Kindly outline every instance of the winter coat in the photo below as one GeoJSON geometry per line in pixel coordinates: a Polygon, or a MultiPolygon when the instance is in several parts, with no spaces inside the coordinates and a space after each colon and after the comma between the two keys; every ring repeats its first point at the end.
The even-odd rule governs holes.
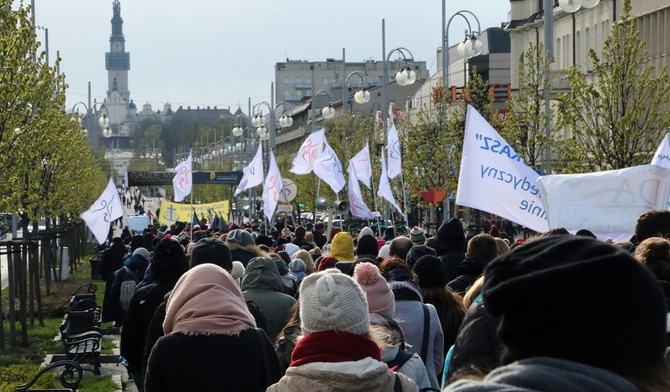
{"type": "Polygon", "coordinates": [[[386,364],[369,357],[357,361],[345,362],[317,362],[288,368],[284,377],[277,383],[268,388],[267,392],[300,392],[304,391],[317,392],[356,392],[360,391],[393,392],[396,376],[400,380],[403,391],[410,391],[414,392],[418,390],[415,383],[402,374],[393,372],[386,364]]]}
{"type": "Polygon", "coordinates": [[[124,257],[127,251],[125,245],[121,244],[113,244],[110,248],[106,249],[102,254],[99,273],[100,272],[101,279],[105,281],[105,291],[103,300],[102,315],[102,322],[107,322],[114,321],[121,322],[121,309],[118,300],[118,296],[116,302],[112,297],[112,287],[115,277],[113,273],[123,266],[124,257]]]}
{"type": "Polygon", "coordinates": [[[270,341],[266,338],[261,342],[255,329],[246,329],[237,336],[218,334],[190,334],[176,333],[161,337],[156,343],[151,352],[145,377],[145,392],[158,391],[163,392],[178,391],[237,391],[241,392],[265,390],[269,385],[279,380],[281,376],[279,362],[270,341]],[[268,369],[271,379],[268,381],[268,369]]]}
{"type": "Polygon", "coordinates": [[[467,243],[461,222],[454,217],[448,221],[441,224],[433,240],[432,247],[436,250],[436,254],[441,260],[445,266],[448,281],[454,279],[459,275],[459,267],[465,256],[467,243]]]}
{"type": "Polygon", "coordinates": [[[121,333],[120,350],[121,355],[128,361],[129,367],[133,373],[139,373],[143,371],[142,366],[142,361],[148,329],[151,321],[157,308],[164,300],[165,294],[172,290],[177,279],[165,281],[164,280],[145,286],[136,291],[131,300],[121,333]]]}
{"type": "Polygon", "coordinates": [[[462,296],[466,293],[466,291],[483,272],[485,268],[494,257],[475,257],[473,258],[467,258],[462,261],[458,270],[459,274],[456,278],[452,279],[446,286],[462,296]]]}
{"type": "MultiPolygon", "coordinates": [[[[403,374],[415,382],[419,389],[429,388],[431,386],[424,363],[418,354],[413,354],[411,358],[407,360],[404,364],[394,371],[396,371],[403,374]]],[[[388,347],[383,349],[381,353],[382,361],[388,364],[390,362],[395,359],[400,349],[399,347],[388,347]]]]}
{"type": "Polygon", "coordinates": [[[291,356],[298,338],[302,333],[300,325],[293,325],[283,329],[283,335],[277,341],[275,348],[276,353],[282,368],[282,373],[285,373],[291,362],[291,356]]]}
{"type": "Polygon", "coordinates": [[[236,242],[230,241],[225,241],[226,245],[230,248],[231,254],[231,259],[234,261],[240,261],[244,266],[246,268],[250,260],[256,257],[269,257],[268,254],[263,251],[256,245],[242,245],[236,242]]]}
{"type": "Polygon", "coordinates": [[[263,312],[267,322],[267,328],[266,332],[271,341],[274,342],[278,334],[286,324],[288,320],[290,309],[296,300],[289,295],[283,293],[283,283],[274,261],[269,258],[258,258],[248,265],[242,280],[241,289],[245,300],[253,300],[263,312]]]}
{"type": "MultiPolygon", "coordinates": [[[[400,300],[396,297],[396,310],[393,318],[397,320],[404,333],[407,351],[421,355],[423,341],[424,325],[424,316],[422,302],[414,300],[400,300]]],[[[443,368],[444,354],[443,331],[436,310],[432,304],[425,304],[428,310],[429,318],[429,329],[427,352],[427,358],[423,358],[426,366],[426,370],[432,387],[438,389],[440,385],[438,377],[443,368]]]]}
{"type": "Polygon", "coordinates": [[[473,368],[480,371],[486,372],[499,366],[500,364],[500,356],[503,346],[497,334],[497,329],[500,322],[500,318],[491,316],[486,312],[483,301],[477,301],[471,305],[467,311],[455,342],[454,349],[449,365],[447,375],[447,380],[460,370],[467,372],[473,368]]]}
{"type": "Polygon", "coordinates": [[[639,392],[638,388],[626,379],[614,373],[598,368],[575,362],[552,358],[541,357],[522,360],[499,368],[489,373],[482,381],[468,380],[461,380],[447,386],[443,391],[452,392],[498,392],[507,391],[530,392],[536,391],[541,392],[639,392]]]}
{"type": "Polygon", "coordinates": [[[328,241],[327,240],[326,236],[322,233],[318,231],[312,231],[314,242],[320,249],[324,249],[323,248],[328,241]]]}

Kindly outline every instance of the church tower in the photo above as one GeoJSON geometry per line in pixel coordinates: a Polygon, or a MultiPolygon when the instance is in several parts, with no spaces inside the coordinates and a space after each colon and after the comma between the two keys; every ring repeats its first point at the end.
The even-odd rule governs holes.
{"type": "MultiPolygon", "coordinates": [[[[128,114],[128,109],[130,102],[130,93],[128,87],[128,72],[130,69],[130,54],[125,51],[125,39],[123,33],[123,21],[120,14],[121,8],[119,0],[113,0],[112,33],[110,37],[110,52],[105,53],[106,68],[108,72],[108,85],[107,98],[104,105],[108,108],[110,123],[113,125],[117,125],[125,121],[128,114]]],[[[118,130],[118,126],[112,128],[118,130]]]]}

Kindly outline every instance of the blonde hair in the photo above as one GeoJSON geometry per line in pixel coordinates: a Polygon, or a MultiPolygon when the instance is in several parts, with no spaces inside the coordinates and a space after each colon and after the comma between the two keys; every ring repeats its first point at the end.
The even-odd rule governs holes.
{"type": "Polygon", "coordinates": [[[502,238],[498,237],[494,237],[494,238],[496,242],[497,252],[497,256],[499,256],[509,251],[510,247],[506,240],[502,238]]]}
{"type": "Polygon", "coordinates": [[[309,252],[303,249],[302,249],[298,251],[293,255],[293,259],[299,259],[303,261],[305,265],[305,270],[306,274],[311,274],[315,268],[315,264],[313,259],[309,252]]]}
{"type": "Polygon", "coordinates": [[[474,300],[482,291],[484,283],[484,276],[482,275],[474,282],[466,292],[463,298],[463,305],[466,310],[471,306],[474,300]]]}

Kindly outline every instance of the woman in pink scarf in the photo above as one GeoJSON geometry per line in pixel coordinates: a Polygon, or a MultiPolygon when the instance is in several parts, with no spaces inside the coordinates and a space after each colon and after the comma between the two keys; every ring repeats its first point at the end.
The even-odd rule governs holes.
{"type": "Polygon", "coordinates": [[[280,366],[272,345],[263,331],[257,328],[238,286],[228,272],[215,264],[202,264],[191,269],[179,279],[167,303],[165,320],[163,324],[165,335],[157,341],[150,354],[145,381],[145,391],[175,391],[198,390],[254,391],[263,390],[280,378],[280,366]]]}

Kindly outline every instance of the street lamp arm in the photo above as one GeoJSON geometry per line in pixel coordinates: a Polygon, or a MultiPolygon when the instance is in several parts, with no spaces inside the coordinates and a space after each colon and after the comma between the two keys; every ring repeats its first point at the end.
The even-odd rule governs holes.
{"type": "Polygon", "coordinates": [[[406,62],[413,62],[414,60],[412,53],[407,49],[403,47],[399,47],[391,50],[388,54],[386,58],[386,62],[389,62],[391,57],[394,53],[398,53],[402,56],[402,60],[406,62]]]}
{"type": "Polygon", "coordinates": [[[366,78],[366,75],[364,74],[360,71],[354,71],[347,75],[347,76],[344,83],[344,88],[348,88],[349,79],[353,76],[355,75],[359,77],[365,89],[368,85],[366,78]]]}

